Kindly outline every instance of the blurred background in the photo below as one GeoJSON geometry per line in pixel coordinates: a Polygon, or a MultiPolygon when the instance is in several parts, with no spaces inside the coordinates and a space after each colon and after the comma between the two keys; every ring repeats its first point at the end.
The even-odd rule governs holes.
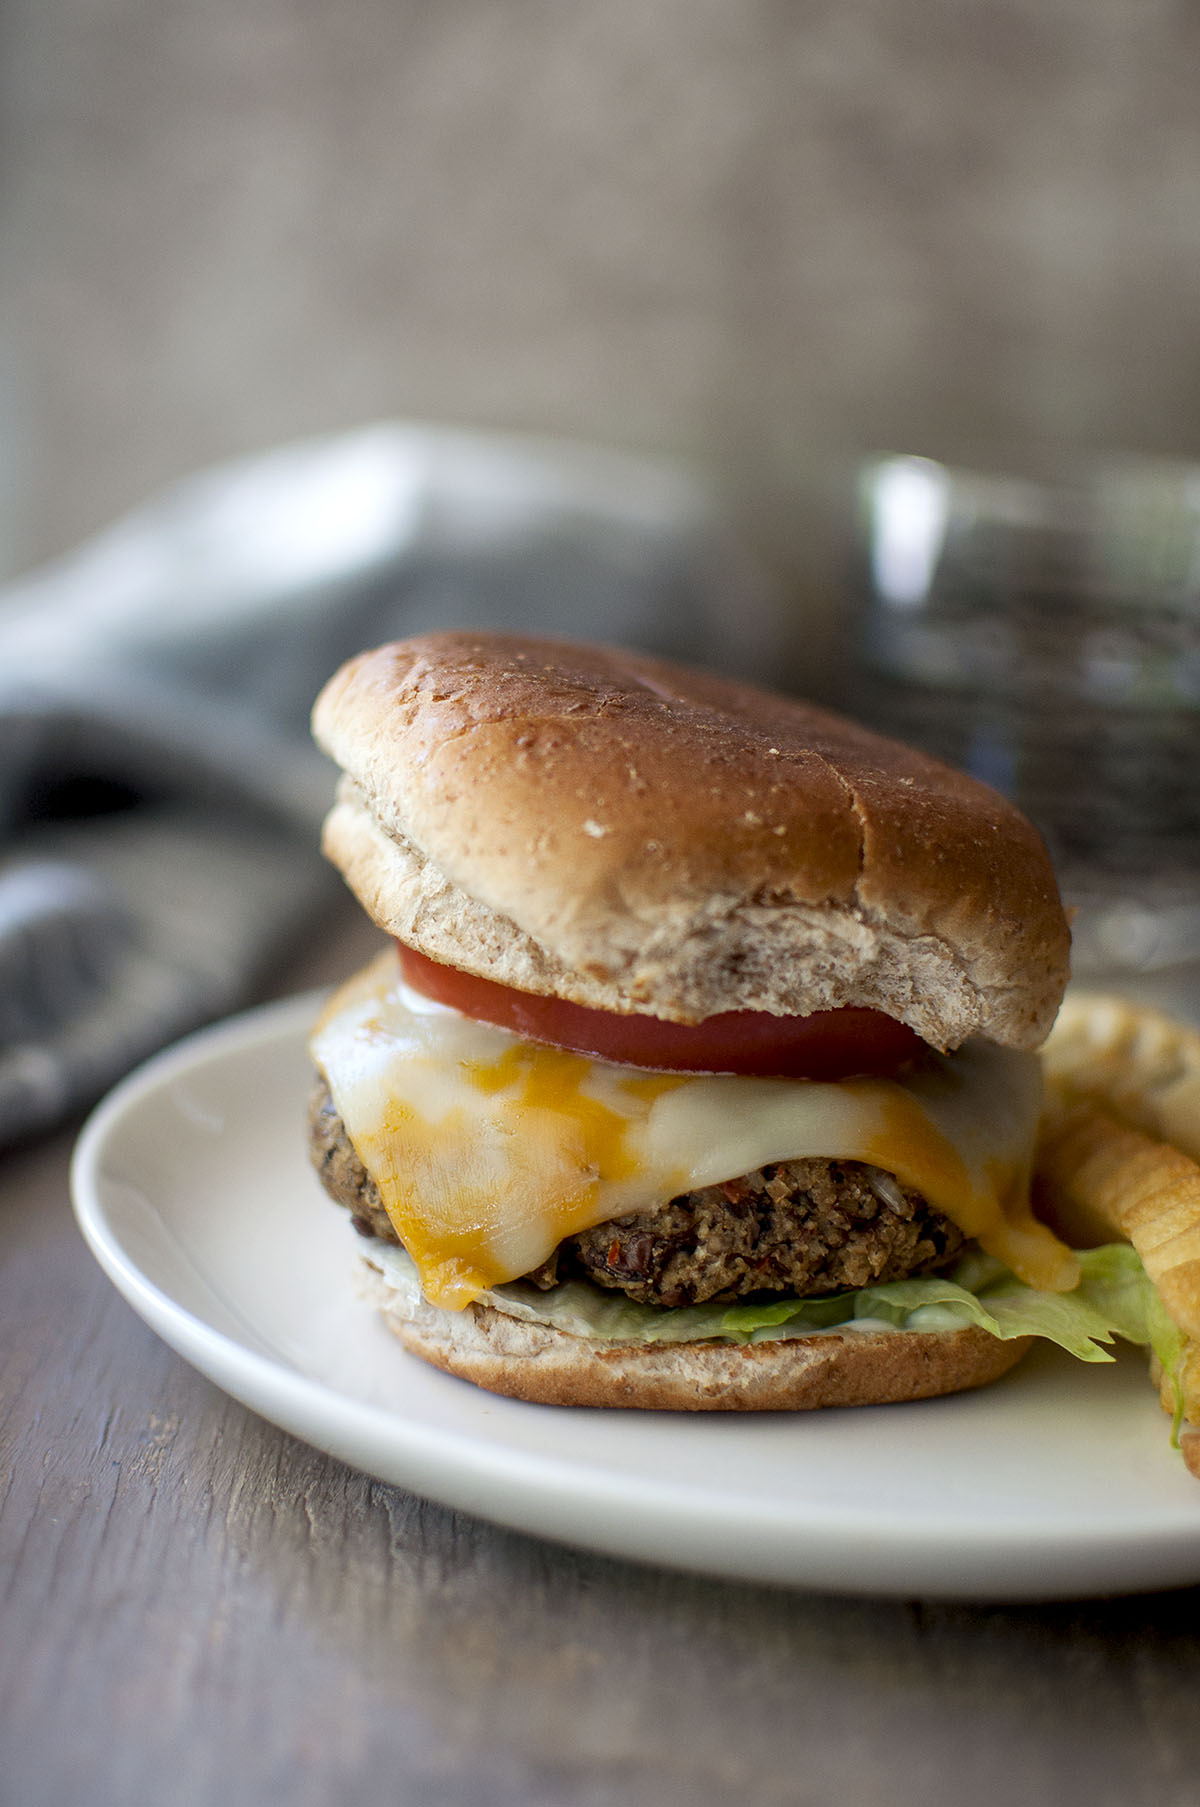
{"type": "Polygon", "coordinates": [[[291,926],[309,925],[327,879],[314,849],[331,777],[308,744],[307,707],[326,674],[360,646],[430,625],[493,623],[647,644],[835,702],[949,758],[1017,798],[1047,834],[1075,920],[1075,972],[1178,991],[1177,968],[1200,969],[1200,7],[1177,0],[608,0],[204,0],[7,0],[0,14],[0,596],[0,976],[26,999],[0,1038],[0,1138],[48,1121],[175,1031],[237,1004],[291,926]],[[180,911],[204,957],[180,966],[180,911]]]}
{"type": "Polygon", "coordinates": [[[822,686],[842,607],[848,470],[864,450],[906,450],[959,460],[1095,447],[1192,455],[1200,439],[1200,106],[1200,10],[1179,0],[912,0],[673,0],[581,6],[550,0],[8,0],[3,10],[2,496],[0,570],[14,574],[73,544],[177,474],[276,442],[393,416],[545,431],[685,457],[712,472],[794,598],[792,658],[802,688],[822,686]]]}

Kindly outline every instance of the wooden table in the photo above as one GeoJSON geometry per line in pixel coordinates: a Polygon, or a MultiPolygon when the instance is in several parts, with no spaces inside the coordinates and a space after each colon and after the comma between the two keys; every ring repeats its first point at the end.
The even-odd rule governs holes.
{"type": "MultiPolygon", "coordinates": [[[[382,1800],[431,1807],[610,1807],[617,1802],[662,1807],[1043,1803],[1101,1807],[1195,1807],[1200,1800],[1200,1589],[1113,1601],[1009,1609],[818,1597],[692,1578],[560,1549],[475,1521],[354,1473],[253,1417],[192,1371],[141,1324],[97,1268],[74,1227],[67,1196],[68,1133],[0,1162],[0,1802],[3,1807],[153,1807],[284,1802],[290,1807],[382,1800]]],[[[350,921],[287,975],[289,989],[348,971],[363,932],[350,921]]]]}

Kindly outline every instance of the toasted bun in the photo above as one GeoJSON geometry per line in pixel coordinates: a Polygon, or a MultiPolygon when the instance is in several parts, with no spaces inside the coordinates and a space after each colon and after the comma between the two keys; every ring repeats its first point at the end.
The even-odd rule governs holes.
{"type": "Polygon", "coordinates": [[[473,1305],[460,1312],[444,1311],[389,1284],[366,1258],[369,1293],[407,1350],[434,1366],[496,1393],[539,1404],[695,1411],[767,1411],[893,1403],[940,1396],[985,1385],[1009,1370],[1028,1349],[1030,1338],[1001,1341],[975,1328],[942,1333],[853,1331],[742,1345],[677,1344],[642,1347],[599,1343],[547,1326],[510,1317],[489,1306],[473,1305]]]}
{"type": "Polygon", "coordinates": [[[849,1004],[883,1009],[944,1050],[977,1032],[1008,1046],[1035,1047],[1048,1032],[1067,978],[1069,936],[1047,852],[1031,824],[989,788],[814,705],[613,649],[495,635],[443,633],[386,646],[351,661],[327,684],[314,710],[314,733],[346,774],[325,830],[324,848],[379,926],[434,958],[503,983],[597,1007],[693,1022],[735,1008],[796,1015],[849,1004]]]}

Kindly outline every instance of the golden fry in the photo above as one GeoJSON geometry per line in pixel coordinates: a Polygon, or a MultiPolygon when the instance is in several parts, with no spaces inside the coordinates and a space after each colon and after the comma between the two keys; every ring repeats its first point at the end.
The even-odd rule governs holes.
{"type": "MultiPolygon", "coordinates": [[[[1176,1378],[1184,1396],[1179,1448],[1190,1471],[1200,1479],[1200,1034],[1159,1013],[1113,999],[1080,997],[1067,1002],[1044,1053],[1047,1103],[1037,1161],[1039,1204],[1059,1232],[1077,1247],[1122,1237],[1132,1242],[1171,1319],[1185,1335],[1184,1353],[1176,1378]]],[[[1173,1416],[1176,1400],[1172,1380],[1151,1363],[1164,1411],[1173,1416]]]]}
{"type": "Polygon", "coordinates": [[[1065,1000],[1042,1055],[1049,1105],[1059,1113],[1080,1100],[1094,1102],[1126,1123],[1200,1161],[1200,1032],[1156,1010],[1134,1005],[1119,998],[1074,992],[1065,1000]]]}
{"type": "MultiPolygon", "coordinates": [[[[1179,1437],[1179,1446],[1189,1469],[1200,1478],[1200,1344],[1187,1342],[1175,1378],[1183,1397],[1183,1414],[1179,1437]]],[[[1172,1417],[1176,1407],[1176,1395],[1172,1379],[1152,1356],[1151,1363],[1151,1378],[1157,1386],[1162,1410],[1172,1417]]]]}
{"type": "Polygon", "coordinates": [[[1092,1242],[1119,1236],[1132,1242],[1171,1319],[1189,1337],[1200,1339],[1200,1165],[1178,1150],[1125,1125],[1097,1105],[1086,1103],[1072,1106],[1057,1123],[1051,1115],[1038,1152],[1039,1183],[1056,1219],[1078,1242],[1080,1232],[1092,1242]]]}
{"type": "MultiPolygon", "coordinates": [[[[1180,1369],[1184,1406],[1184,1419],[1179,1438],[1180,1450],[1190,1471],[1200,1479],[1200,1343],[1190,1341],[1186,1346],[1180,1369]]],[[[1161,1382],[1160,1397],[1164,1410],[1171,1412],[1174,1408],[1174,1398],[1169,1376],[1164,1375],[1161,1382]]]]}
{"type": "Polygon", "coordinates": [[[1188,1426],[1181,1433],[1179,1441],[1180,1450],[1186,1465],[1193,1475],[1200,1479],[1200,1426],[1188,1426]]]}

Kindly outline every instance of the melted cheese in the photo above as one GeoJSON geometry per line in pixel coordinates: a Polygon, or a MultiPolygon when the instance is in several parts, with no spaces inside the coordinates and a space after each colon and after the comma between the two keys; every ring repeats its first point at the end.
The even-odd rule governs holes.
{"type": "Polygon", "coordinates": [[[378,1187],[385,1208],[433,1303],[454,1309],[541,1264],[562,1239],[604,1221],[655,1207],[675,1196],[786,1160],[815,1157],[869,1162],[894,1174],[1032,1285],[1065,1291],[1078,1279],[1075,1260],[1029,1210],[1027,1180],[1042,1091],[1038,1059],[978,1042],[897,1080],[865,1079],[838,1083],[649,1073],[534,1044],[421,999],[404,987],[395,956],[387,952],[334,996],[316,1028],[311,1047],[356,1150],[378,1187]]]}

